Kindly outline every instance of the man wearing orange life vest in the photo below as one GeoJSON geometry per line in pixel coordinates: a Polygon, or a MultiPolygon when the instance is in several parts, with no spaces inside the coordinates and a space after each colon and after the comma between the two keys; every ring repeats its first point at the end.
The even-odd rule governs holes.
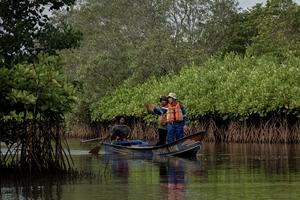
{"type": "Polygon", "coordinates": [[[180,139],[184,137],[184,133],[188,128],[189,119],[186,115],[186,113],[185,109],[180,103],[177,99],[177,97],[175,93],[169,93],[168,98],[168,103],[166,112],[167,122],[167,142],[170,143],[174,142],[174,137],[176,141],[177,140],[180,139]]]}

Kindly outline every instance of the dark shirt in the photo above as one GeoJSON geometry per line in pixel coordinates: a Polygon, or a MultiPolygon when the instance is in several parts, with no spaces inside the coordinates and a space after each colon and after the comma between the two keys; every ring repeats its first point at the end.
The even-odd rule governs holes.
{"type": "Polygon", "coordinates": [[[111,130],[111,139],[113,140],[117,139],[122,140],[127,139],[131,130],[127,125],[114,125],[111,130]]]}

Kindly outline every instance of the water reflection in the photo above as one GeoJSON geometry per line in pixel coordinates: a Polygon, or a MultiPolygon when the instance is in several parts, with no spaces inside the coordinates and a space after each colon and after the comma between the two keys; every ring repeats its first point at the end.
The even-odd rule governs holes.
{"type": "Polygon", "coordinates": [[[0,178],[0,199],[34,199],[56,200],[61,199],[62,195],[62,185],[66,184],[70,184],[75,183],[68,178],[61,176],[49,175],[44,177],[34,177],[22,178],[18,179],[10,177],[0,178]]]}
{"type": "Polygon", "coordinates": [[[225,165],[229,166],[233,168],[239,165],[245,166],[248,170],[258,169],[263,170],[267,175],[278,174],[286,174],[300,172],[300,145],[276,144],[211,144],[207,143],[204,147],[203,154],[207,160],[211,164],[215,166],[225,165]]]}
{"type": "Polygon", "coordinates": [[[73,180],[56,175],[24,179],[10,178],[0,178],[0,199],[14,200],[19,199],[73,200],[90,199],[140,199],[146,200],[151,199],[222,199],[239,199],[243,198],[250,199],[298,199],[300,193],[300,145],[271,145],[237,144],[204,144],[204,148],[198,155],[196,160],[162,157],[156,157],[149,159],[107,155],[100,155],[96,157],[86,154],[78,155],[77,151],[81,151],[80,147],[76,145],[74,160],[77,169],[92,175],[73,180]]]}
{"type": "Polygon", "coordinates": [[[112,175],[115,177],[121,178],[124,182],[128,182],[129,171],[128,160],[125,158],[113,158],[112,161],[112,165],[111,163],[112,169],[112,175]]]}
{"type": "Polygon", "coordinates": [[[187,190],[186,186],[187,182],[187,176],[201,177],[205,177],[205,173],[203,169],[196,160],[190,160],[171,157],[161,157],[161,156],[145,159],[113,155],[107,155],[102,158],[108,168],[105,173],[102,173],[102,178],[107,182],[113,182],[116,191],[122,193],[122,199],[132,199],[132,193],[136,196],[144,197],[144,195],[149,195],[150,193],[157,198],[162,199],[186,199],[187,190]],[[110,176],[106,175],[110,172],[110,176]]]}
{"type": "Polygon", "coordinates": [[[185,195],[185,176],[184,165],[183,161],[175,158],[165,158],[168,159],[164,162],[161,161],[159,164],[159,169],[160,183],[162,199],[174,199],[179,200],[184,199],[185,195]]]}

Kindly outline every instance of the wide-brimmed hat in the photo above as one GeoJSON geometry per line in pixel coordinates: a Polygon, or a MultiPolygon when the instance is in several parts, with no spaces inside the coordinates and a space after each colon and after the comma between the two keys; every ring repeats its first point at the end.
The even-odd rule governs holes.
{"type": "Polygon", "coordinates": [[[174,99],[177,99],[177,95],[176,94],[171,92],[171,93],[168,94],[168,97],[170,97],[174,99]]]}

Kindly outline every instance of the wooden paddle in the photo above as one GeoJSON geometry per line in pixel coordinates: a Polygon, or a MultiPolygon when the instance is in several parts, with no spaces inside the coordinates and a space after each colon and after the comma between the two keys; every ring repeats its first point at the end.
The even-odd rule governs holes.
{"type": "Polygon", "coordinates": [[[102,142],[106,140],[106,139],[110,137],[110,134],[105,137],[101,138],[101,139],[97,145],[92,149],[89,151],[89,153],[94,154],[98,154],[99,150],[100,150],[102,142]]]}
{"type": "Polygon", "coordinates": [[[80,143],[85,143],[95,141],[104,139],[102,138],[104,137],[100,137],[96,138],[89,139],[83,140],[81,140],[80,143]]]}

